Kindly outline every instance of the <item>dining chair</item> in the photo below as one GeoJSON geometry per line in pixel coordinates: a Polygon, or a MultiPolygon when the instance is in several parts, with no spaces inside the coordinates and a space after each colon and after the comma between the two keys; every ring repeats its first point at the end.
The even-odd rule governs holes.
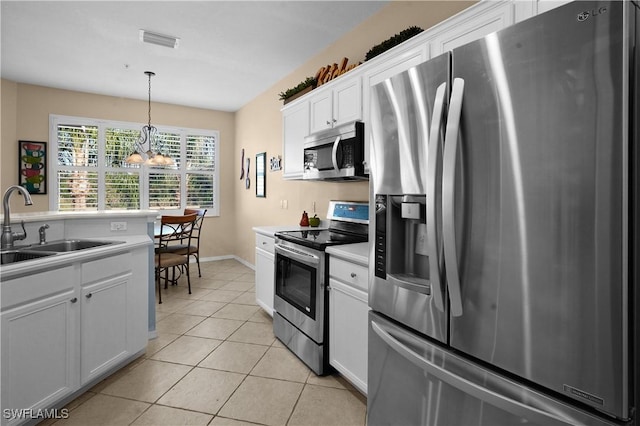
{"type": "Polygon", "coordinates": [[[173,253],[195,257],[198,268],[199,277],[202,277],[199,259],[199,254],[200,236],[207,209],[190,209],[188,208],[184,210],[184,215],[195,214],[198,216],[193,226],[193,230],[190,243],[185,244],[184,240],[179,244],[174,244],[167,248],[167,250],[173,253]]]}
{"type": "Polygon", "coordinates": [[[158,245],[155,251],[155,272],[159,295],[159,303],[162,304],[161,289],[161,272],[164,271],[165,289],[169,281],[169,269],[172,269],[172,282],[175,282],[175,268],[179,266],[184,268],[186,272],[189,294],[191,294],[191,290],[189,270],[189,255],[177,253],[172,250],[172,246],[182,244],[186,240],[189,247],[191,243],[191,237],[198,214],[190,214],[179,216],[162,215],[161,219],[161,224],[160,233],[158,236],[158,245]]]}

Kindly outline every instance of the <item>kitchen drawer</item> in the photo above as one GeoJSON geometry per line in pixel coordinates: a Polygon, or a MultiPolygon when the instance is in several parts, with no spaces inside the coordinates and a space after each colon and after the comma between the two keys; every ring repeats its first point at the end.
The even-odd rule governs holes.
{"type": "Polygon", "coordinates": [[[366,266],[359,265],[336,257],[331,257],[329,270],[330,272],[330,276],[335,278],[347,284],[351,285],[368,293],[368,271],[366,266]]]}
{"type": "Polygon", "coordinates": [[[256,233],[256,248],[259,248],[268,252],[272,254],[274,254],[274,249],[275,239],[272,237],[264,235],[265,234],[256,233]]]}
{"type": "Polygon", "coordinates": [[[131,271],[132,268],[130,264],[131,253],[126,253],[103,258],[83,263],[82,268],[82,284],[93,282],[131,271]]]}
{"type": "Polygon", "coordinates": [[[2,296],[0,309],[4,310],[6,308],[56,294],[68,291],[73,289],[75,280],[74,275],[75,270],[73,266],[66,266],[60,268],[38,273],[31,274],[21,277],[7,280],[2,282],[2,296]]]}

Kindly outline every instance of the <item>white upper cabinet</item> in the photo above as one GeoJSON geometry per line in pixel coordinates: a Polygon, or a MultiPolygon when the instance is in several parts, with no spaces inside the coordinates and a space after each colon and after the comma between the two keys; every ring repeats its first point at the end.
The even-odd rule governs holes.
{"type": "Polygon", "coordinates": [[[362,88],[360,76],[351,76],[347,74],[342,76],[334,83],[326,83],[330,86],[317,88],[309,95],[310,115],[310,133],[314,133],[340,125],[350,121],[358,120],[362,118],[362,88]]]}
{"type": "Polygon", "coordinates": [[[362,120],[365,124],[365,172],[369,174],[370,91],[372,87],[390,77],[450,50],[505,28],[511,25],[569,2],[569,0],[494,0],[479,2],[450,18],[426,30],[420,34],[368,61],[349,73],[314,90],[297,101],[294,108],[283,108],[284,126],[284,169],[283,178],[288,179],[301,179],[303,164],[303,140],[307,135],[354,120],[362,120]]]}
{"type": "Polygon", "coordinates": [[[283,179],[301,179],[303,171],[303,147],[304,139],[309,133],[309,100],[297,100],[295,103],[282,109],[283,119],[283,179]]]}
{"type": "Polygon", "coordinates": [[[537,9],[537,14],[543,13],[570,2],[570,0],[537,0],[534,2],[537,9]]]}
{"type": "Polygon", "coordinates": [[[430,31],[431,35],[430,40],[432,55],[433,57],[483,37],[489,34],[507,27],[516,22],[516,8],[514,2],[481,2],[465,10],[439,25],[430,31]]]}

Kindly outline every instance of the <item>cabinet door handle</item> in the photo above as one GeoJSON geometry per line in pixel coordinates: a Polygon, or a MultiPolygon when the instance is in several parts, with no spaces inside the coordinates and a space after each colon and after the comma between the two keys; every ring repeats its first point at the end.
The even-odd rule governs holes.
{"type": "Polygon", "coordinates": [[[328,125],[332,124],[331,123],[331,122],[327,120],[326,123],[328,125]]]}
{"type": "Polygon", "coordinates": [[[92,297],[92,293],[88,293],[86,296],[87,299],[90,299],[92,297]]]}
{"type": "Polygon", "coordinates": [[[353,278],[354,278],[358,275],[356,273],[352,272],[351,272],[350,276],[353,278]]]}
{"type": "Polygon", "coordinates": [[[263,245],[267,245],[267,242],[263,241],[262,244],[263,245]]]}
{"type": "Polygon", "coordinates": [[[77,297],[73,297],[75,298],[70,299],[71,304],[72,303],[76,303],[78,301],[77,297]]]}

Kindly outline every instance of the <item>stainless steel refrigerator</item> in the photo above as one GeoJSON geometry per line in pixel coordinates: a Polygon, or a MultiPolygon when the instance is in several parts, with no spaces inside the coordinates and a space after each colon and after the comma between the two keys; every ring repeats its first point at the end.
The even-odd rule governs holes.
{"type": "Polygon", "coordinates": [[[639,2],[572,2],[465,45],[372,87],[371,160],[372,209],[375,213],[370,238],[371,255],[368,384],[368,425],[469,425],[638,424],[640,318],[638,201],[639,34],[639,2]]]}

